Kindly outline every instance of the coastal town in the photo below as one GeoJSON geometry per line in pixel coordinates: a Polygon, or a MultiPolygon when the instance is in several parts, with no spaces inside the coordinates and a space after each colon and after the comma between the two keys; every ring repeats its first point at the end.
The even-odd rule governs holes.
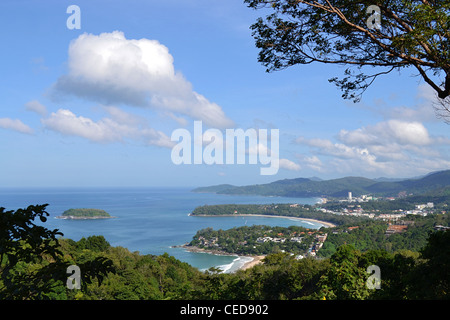
{"type": "MultiPolygon", "coordinates": [[[[323,246],[328,234],[320,230],[307,229],[307,230],[299,232],[295,231],[283,233],[278,232],[271,229],[266,229],[264,236],[256,237],[256,241],[246,240],[237,242],[237,246],[235,248],[240,248],[242,249],[249,246],[253,249],[255,249],[260,245],[265,245],[272,248],[275,244],[279,248],[279,252],[285,252],[290,253],[295,256],[296,259],[302,259],[309,256],[315,257],[318,250],[323,246]],[[297,244],[298,246],[296,250],[292,250],[293,246],[288,246],[291,250],[283,249],[282,244],[290,243],[293,244],[297,244]],[[299,246],[303,243],[307,244],[303,246],[299,246]],[[301,251],[297,249],[302,247],[301,251]]],[[[210,236],[212,237],[206,236],[199,236],[193,241],[183,247],[191,251],[202,252],[207,252],[215,254],[232,254],[231,252],[223,251],[227,249],[220,244],[219,236],[210,236]]],[[[268,253],[264,251],[258,251],[258,257],[262,257],[268,253]]],[[[256,251],[249,251],[253,253],[247,255],[255,257],[256,251]]],[[[240,255],[241,253],[239,249],[235,249],[240,255]]]]}
{"type": "MultiPolygon", "coordinates": [[[[348,198],[337,200],[341,204],[348,204],[342,210],[336,211],[326,209],[319,206],[317,210],[328,213],[339,215],[359,216],[374,219],[396,221],[403,218],[407,215],[416,215],[425,216],[436,213],[435,207],[433,202],[429,202],[421,204],[416,204],[414,209],[411,210],[397,209],[390,213],[383,213],[380,209],[372,210],[364,210],[361,205],[361,203],[366,203],[370,201],[386,200],[391,201],[397,200],[393,197],[379,198],[369,195],[362,195],[357,197],[353,197],[351,192],[348,193],[348,198]]],[[[326,204],[329,200],[326,198],[321,198],[321,203],[326,204]]]]}
{"type": "MultiPolygon", "coordinates": [[[[410,228],[416,227],[416,219],[425,218],[447,213],[447,203],[427,201],[423,202],[400,202],[406,196],[400,193],[398,198],[390,197],[376,197],[365,194],[354,197],[350,191],[346,198],[334,199],[321,198],[319,202],[313,206],[296,203],[264,205],[233,205],[205,206],[197,208],[193,213],[199,216],[241,216],[261,215],[282,218],[309,219],[324,223],[318,228],[305,228],[292,226],[288,228],[261,226],[248,226],[219,231],[208,228],[198,232],[190,243],[184,246],[189,249],[199,249],[207,252],[243,255],[257,257],[275,252],[283,252],[294,255],[297,260],[309,257],[323,258],[323,254],[318,254],[330,236],[334,239],[341,237],[346,237],[366,232],[368,224],[372,223],[382,226],[384,238],[388,238],[393,235],[406,233],[410,228]]],[[[435,224],[432,230],[448,230],[447,226],[435,224]]]]}

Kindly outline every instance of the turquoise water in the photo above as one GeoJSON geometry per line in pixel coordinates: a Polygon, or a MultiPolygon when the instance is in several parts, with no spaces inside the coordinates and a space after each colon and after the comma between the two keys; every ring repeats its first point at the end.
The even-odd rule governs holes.
{"type": "Polygon", "coordinates": [[[192,192],[186,188],[25,188],[7,189],[1,188],[0,193],[0,207],[4,207],[8,210],[14,210],[32,205],[49,203],[47,210],[51,216],[43,226],[52,229],[59,229],[65,237],[75,240],[92,235],[103,235],[112,246],[121,246],[140,253],[160,255],[166,252],[176,258],[202,270],[215,266],[225,271],[232,271],[245,262],[245,258],[189,252],[181,248],[171,248],[190,241],[197,231],[204,228],[225,229],[247,225],[289,226],[294,225],[320,229],[321,224],[290,219],[255,217],[199,217],[187,216],[198,206],[208,204],[227,204],[231,203],[244,204],[294,203],[311,204],[317,202],[317,198],[294,198],[250,196],[222,195],[192,192]],[[71,208],[93,208],[104,209],[117,219],[85,220],[71,220],[55,219],[64,211],[71,208]]]}

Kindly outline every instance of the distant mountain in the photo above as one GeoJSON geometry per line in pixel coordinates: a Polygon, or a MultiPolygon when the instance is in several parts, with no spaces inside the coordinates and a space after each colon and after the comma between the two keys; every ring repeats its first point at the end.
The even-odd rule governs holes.
{"type": "Polygon", "coordinates": [[[403,192],[415,194],[421,194],[446,189],[450,186],[450,170],[434,172],[420,178],[416,178],[400,180],[395,179],[391,181],[388,179],[371,179],[360,177],[347,177],[336,179],[327,180],[300,178],[279,180],[271,183],[245,186],[222,185],[198,188],[193,190],[195,192],[210,192],[224,194],[242,194],[272,196],[299,197],[318,197],[322,196],[335,197],[346,197],[350,191],[354,197],[364,194],[371,194],[381,196],[397,196],[399,192],[403,192]]]}

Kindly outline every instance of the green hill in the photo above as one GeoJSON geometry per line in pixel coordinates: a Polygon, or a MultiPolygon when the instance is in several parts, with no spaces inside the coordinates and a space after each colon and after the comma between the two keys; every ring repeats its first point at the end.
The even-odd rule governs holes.
{"type": "Polygon", "coordinates": [[[58,218],[65,219],[92,219],[109,218],[113,218],[106,211],[98,209],[80,208],[76,209],[71,209],[64,211],[62,215],[58,218]]]}

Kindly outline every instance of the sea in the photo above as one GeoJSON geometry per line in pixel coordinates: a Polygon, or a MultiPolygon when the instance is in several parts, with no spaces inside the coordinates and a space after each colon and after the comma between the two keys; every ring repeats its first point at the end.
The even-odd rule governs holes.
{"type": "Polygon", "coordinates": [[[188,215],[198,206],[220,204],[262,204],[285,203],[313,204],[319,202],[319,198],[294,198],[245,195],[225,195],[210,193],[193,193],[191,188],[146,187],[132,188],[97,188],[0,188],[0,206],[8,210],[14,210],[32,205],[48,204],[47,211],[50,215],[45,223],[35,222],[49,229],[57,229],[63,233],[63,237],[77,241],[92,235],[103,235],[111,245],[124,247],[133,252],[137,251],[141,254],[160,255],[166,253],[201,270],[205,270],[215,266],[224,272],[234,272],[252,258],[245,257],[194,252],[190,252],[179,246],[191,241],[198,230],[209,227],[226,230],[235,227],[257,225],[282,226],[287,227],[293,225],[316,229],[320,228],[322,224],[314,222],[285,218],[245,217],[198,217],[188,215]],[[71,208],[93,208],[106,210],[115,219],[77,220],[57,219],[64,211],[71,208]]]}

